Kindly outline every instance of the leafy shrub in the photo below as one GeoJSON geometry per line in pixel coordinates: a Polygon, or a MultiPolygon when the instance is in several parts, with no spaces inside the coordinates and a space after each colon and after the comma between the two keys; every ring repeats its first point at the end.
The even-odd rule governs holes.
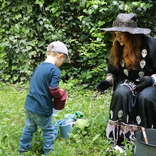
{"type": "Polygon", "coordinates": [[[64,0],[59,1],[45,0],[32,0],[16,1],[12,2],[12,0],[0,0],[0,13],[1,17],[0,22],[1,27],[0,30],[0,45],[4,49],[0,48],[1,64],[0,68],[1,74],[0,80],[4,82],[9,82],[13,83],[20,82],[24,82],[28,81],[34,68],[42,61],[45,59],[46,46],[51,42],[55,40],[60,40],[67,44],[71,59],[71,64],[65,64],[61,67],[62,73],[62,80],[67,81],[70,79],[78,79],[83,84],[87,84],[86,87],[88,87],[96,84],[100,79],[105,78],[107,61],[111,44],[111,34],[103,32],[99,29],[102,27],[111,27],[114,20],[119,12],[125,12],[127,13],[132,12],[136,12],[140,18],[138,18],[140,27],[146,27],[151,28],[153,37],[156,31],[155,24],[155,8],[156,2],[151,0],[141,1],[137,1],[129,0],[131,1],[99,0],[92,0],[88,1],[80,0],[72,0],[68,1],[64,0]]]}

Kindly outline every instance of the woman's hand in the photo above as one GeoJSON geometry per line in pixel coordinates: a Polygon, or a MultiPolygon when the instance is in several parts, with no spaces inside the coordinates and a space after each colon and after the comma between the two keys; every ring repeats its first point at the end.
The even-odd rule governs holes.
{"type": "Polygon", "coordinates": [[[141,77],[137,79],[136,80],[136,84],[137,84],[135,89],[136,91],[140,91],[147,87],[152,86],[154,83],[153,77],[149,76],[143,76],[145,77],[141,77]]]}
{"type": "Polygon", "coordinates": [[[108,89],[111,85],[109,81],[107,80],[101,80],[103,81],[99,81],[101,82],[97,84],[96,87],[95,87],[98,92],[103,92],[103,91],[108,89]]]}

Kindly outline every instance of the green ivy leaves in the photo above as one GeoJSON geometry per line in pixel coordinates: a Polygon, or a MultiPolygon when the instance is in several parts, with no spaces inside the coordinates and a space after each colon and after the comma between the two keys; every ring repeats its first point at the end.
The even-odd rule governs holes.
{"type": "Polygon", "coordinates": [[[16,1],[12,2],[12,0],[0,0],[1,4],[0,13],[0,45],[3,49],[0,55],[2,64],[0,68],[1,73],[3,73],[0,80],[4,82],[9,81],[12,83],[28,81],[33,70],[39,63],[45,59],[45,53],[47,45],[54,40],[59,40],[65,43],[69,50],[71,60],[70,69],[69,64],[65,64],[61,67],[62,73],[62,80],[66,81],[70,79],[78,79],[83,84],[90,86],[99,81],[107,71],[106,68],[106,61],[109,55],[109,51],[111,44],[111,34],[103,32],[99,29],[102,27],[111,27],[114,20],[118,13],[123,12],[136,12],[140,17],[139,26],[151,28],[153,37],[156,31],[155,22],[155,12],[152,10],[156,3],[150,0],[136,2],[131,0],[126,2],[111,0],[89,0],[91,1],[83,0],[73,0],[67,1],[63,0],[59,1],[34,0],[16,1]]]}

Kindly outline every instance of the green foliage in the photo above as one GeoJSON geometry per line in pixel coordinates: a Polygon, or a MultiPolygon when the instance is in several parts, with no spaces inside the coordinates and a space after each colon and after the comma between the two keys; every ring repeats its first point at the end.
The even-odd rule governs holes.
{"type": "MultiPolygon", "coordinates": [[[[113,150],[109,142],[106,138],[105,132],[109,114],[109,105],[111,96],[111,92],[109,91],[104,94],[100,94],[84,88],[82,93],[81,91],[82,87],[78,85],[74,85],[74,90],[73,87],[72,82],[66,83],[61,83],[61,87],[67,90],[69,96],[67,100],[66,107],[60,112],[58,116],[53,117],[53,124],[58,120],[63,119],[66,114],[71,114],[76,111],[80,111],[84,113],[83,119],[87,120],[86,126],[74,126],[71,133],[69,138],[65,139],[61,137],[60,132],[56,140],[54,145],[55,149],[52,155],[55,156],[99,156],[97,155],[106,156],[114,156],[118,155],[121,156],[126,155],[114,150],[113,150]]],[[[28,84],[24,84],[20,83],[13,85],[4,83],[0,83],[0,119],[0,155],[5,156],[18,156],[19,140],[21,136],[24,125],[25,119],[24,108],[24,104],[25,98],[29,88],[28,84]]],[[[42,154],[42,148],[43,142],[41,129],[37,129],[39,130],[33,135],[32,148],[29,152],[26,153],[27,156],[36,156],[42,154]]],[[[126,144],[125,148],[126,150],[127,156],[132,156],[134,148],[132,144],[126,144]]],[[[76,81],[73,83],[76,84],[76,81]]]]}
{"type": "Polygon", "coordinates": [[[8,88],[8,84],[0,84],[1,91],[0,92],[0,120],[1,118],[0,125],[0,155],[4,155],[9,156],[17,155],[17,147],[18,143],[17,139],[20,137],[22,129],[23,121],[24,117],[23,104],[25,97],[26,92],[23,87],[20,89],[21,86],[16,90],[14,86],[10,85],[8,88]]]}
{"type": "Polygon", "coordinates": [[[0,0],[0,26],[0,47],[4,47],[0,49],[1,63],[0,69],[1,75],[0,80],[4,82],[9,82],[13,83],[20,82],[24,82],[28,81],[34,68],[42,61],[45,59],[45,53],[47,45],[54,40],[60,40],[67,44],[71,59],[71,64],[64,64],[61,68],[63,81],[67,81],[70,79],[77,79],[88,87],[96,84],[100,79],[104,78],[107,71],[107,61],[111,44],[111,33],[105,33],[100,30],[101,27],[111,27],[114,20],[118,13],[123,12],[129,13],[130,12],[136,12],[140,18],[138,18],[140,28],[141,27],[146,27],[151,28],[153,37],[156,33],[156,29],[155,25],[156,21],[155,16],[155,10],[156,2],[151,0],[139,1],[127,0],[129,1],[104,0],[72,0],[68,1],[64,0],[59,1],[45,0],[24,0],[20,1],[4,0],[0,0]]]}

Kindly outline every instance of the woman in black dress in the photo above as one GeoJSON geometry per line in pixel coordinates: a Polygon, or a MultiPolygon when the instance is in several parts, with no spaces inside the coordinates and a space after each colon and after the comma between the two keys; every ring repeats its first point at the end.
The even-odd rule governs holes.
{"type": "Polygon", "coordinates": [[[141,28],[137,27],[136,18],[136,13],[125,14],[121,13],[117,17],[113,24],[113,28],[102,28],[101,30],[113,32],[113,42],[112,47],[110,52],[110,56],[108,66],[108,74],[106,75],[106,79],[102,81],[96,85],[96,89],[100,92],[102,92],[112,86],[114,91],[112,97],[110,105],[110,116],[107,127],[106,131],[107,137],[113,139],[115,145],[122,145],[122,141],[126,138],[128,138],[130,134],[133,134],[141,128],[141,126],[147,128],[156,128],[156,78],[156,40],[152,37],[149,36],[151,29],[141,28]]]}

